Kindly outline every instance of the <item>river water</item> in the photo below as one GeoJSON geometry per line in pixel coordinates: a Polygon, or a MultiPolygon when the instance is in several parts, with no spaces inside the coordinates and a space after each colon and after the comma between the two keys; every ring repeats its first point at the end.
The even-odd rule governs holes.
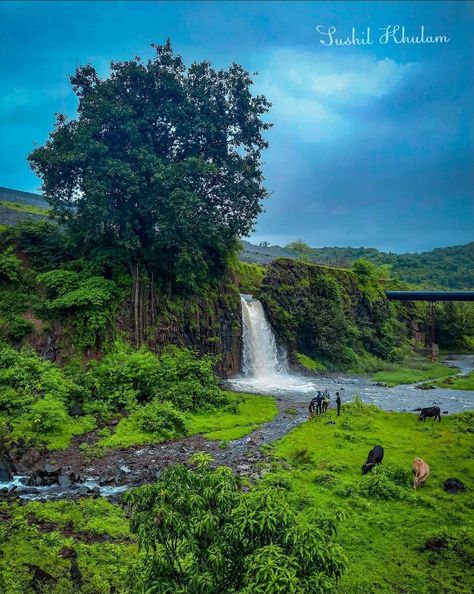
{"type": "MultiPolygon", "coordinates": [[[[400,385],[392,388],[377,386],[368,378],[363,376],[329,374],[308,376],[291,372],[285,363],[286,359],[283,353],[277,348],[271,327],[266,319],[264,311],[260,303],[247,294],[242,299],[243,321],[243,367],[240,375],[227,381],[226,385],[233,390],[253,393],[270,394],[297,402],[307,402],[320,390],[328,389],[333,400],[338,390],[343,401],[348,401],[357,395],[365,402],[373,404],[385,410],[398,411],[411,410],[428,406],[437,405],[449,413],[458,412],[474,408],[474,391],[468,391],[436,388],[431,390],[422,390],[417,388],[417,384],[400,385]]],[[[473,355],[451,355],[444,363],[459,368],[462,375],[474,370],[473,355]]]]}

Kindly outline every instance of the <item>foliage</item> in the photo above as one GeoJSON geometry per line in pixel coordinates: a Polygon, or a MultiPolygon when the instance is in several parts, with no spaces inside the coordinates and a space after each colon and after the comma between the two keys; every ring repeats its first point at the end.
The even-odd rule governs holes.
{"type": "MultiPolygon", "coordinates": [[[[186,413],[185,422],[190,435],[201,434],[208,439],[226,441],[239,438],[258,428],[261,424],[272,420],[277,415],[277,407],[275,401],[272,397],[241,394],[226,392],[226,399],[229,403],[225,408],[215,409],[211,411],[192,413],[186,413]]],[[[100,447],[116,447],[120,448],[151,443],[155,443],[165,440],[164,436],[144,431],[138,428],[132,415],[121,420],[112,435],[106,437],[99,442],[100,447]]]]}
{"type": "Polygon", "coordinates": [[[300,261],[308,261],[311,250],[310,246],[303,241],[304,240],[299,239],[287,245],[286,247],[290,252],[294,252],[298,257],[300,261]]]}
{"type": "Polygon", "coordinates": [[[4,280],[11,281],[18,281],[20,277],[21,265],[21,261],[14,253],[13,248],[10,248],[0,253],[0,281],[4,280]]]}
{"type": "Polygon", "coordinates": [[[109,77],[101,78],[90,64],[79,68],[71,78],[72,87],[79,100],[78,117],[72,121],[59,114],[56,126],[45,145],[34,150],[29,157],[30,163],[43,182],[43,195],[52,206],[52,215],[72,233],[86,252],[98,247],[110,247],[122,252],[130,263],[146,267],[161,278],[172,278],[177,286],[195,290],[223,264],[223,257],[236,249],[235,236],[249,233],[266,195],[260,164],[261,151],[267,146],[261,134],[270,126],[260,118],[270,107],[264,96],[251,96],[252,78],[241,66],[234,64],[227,70],[214,70],[208,62],[194,63],[187,69],[180,56],[174,55],[169,41],[163,46],[155,46],[156,56],[144,63],[139,57],[123,62],[112,62],[109,77]]]}
{"type": "Polygon", "coordinates": [[[265,268],[259,265],[247,263],[237,260],[233,265],[238,277],[238,285],[241,293],[250,294],[256,294],[258,291],[265,275],[265,268]]]}
{"type": "MultiPolygon", "coordinates": [[[[435,249],[429,252],[417,253],[405,253],[401,254],[381,252],[374,248],[335,247],[309,248],[307,255],[308,260],[314,263],[333,267],[350,269],[357,260],[363,259],[385,269],[384,277],[389,268],[391,276],[427,289],[470,289],[474,287],[474,276],[472,266],[472,262],[474,258],[474,241],[468,244],[435,249]]],[[[274,246],[267,250],[268,257],[272,259],[282,255],[282,248],[274,246]]]]}
{"type": "Polygon", "coordinates": [[[66,402],[71,399],[77,394],[79,387],[70,380],[66,378],[59,367],[48,361],[43,360],[30,350],[24,349],[18,352],[8,345],[0,343],[0,414],[5,411],[15,417],[31,409],[33,404],[43,399],[54,400],[61,402],[66,402]]]}
{"type": "Polygon", "coordinates": [[[45,305],[49,315],[56,318],[69,321],[74,329],[71,335],[73,342],[80,348],[96,346],[100,340],[104,338],[107,328],[112,326],[113,316],[118,304],[120,296],[118,289],[115,283],[100,276],[90,276],[66,269],[56,269],[38,275],[38,282],[47,288],[49,299],[45,305]]]}
{"type": "Polygon", "coordinates": [[[161,438],[168,439],[186,435],[188,431],[183,415],[178,412],[171,403],[167,402],[162,403],[154,401],[142,407],[133,415],[133,419],[141,430],[145,432],[150,433],[161,438]]]}
{"type": "MultiPolygon", "coordinates": [[[[133,412],[137,405],[156,400],[160,402],[169,401],[179,410],[204,410],[225,404],[227,400],[224,393],[218,386],[218,379],[214,372],[214,359],[208,356],[199,358],[193,351],[170,346],[163,349],[162,353],[158,356],[145,347],[136,349],[119,340],[115,342],[100,361],[90,361],[87,375],[83,379],[83,385],[89,394],[88,405],[90,410],[103,410],[100,405],[105,405],[105,410],[133,412]]],[[[79,378],[81,374],[80,370],[75,370],[79,378]]]]}
{"type": "Polygon", "coordinates": [[[345,557],[339,547],[333,542],[335,523],[315,523],[311,526],[301,524],[287,502],[281,489],[262,488],[248,493],[243,493],[230,469],[223,467],[210,470],[204,457],[194,472],[180,464],[165,470],[157,484],[139,488],[126,494],[124,499],[132,512],[131,529],[147,553],[142,568],[135,576],[137,593],[151,587],[156,592],[205,592],[280,593],[327,592],[333,590],[337,580],[343,574],[345,557]]]}
{"type": "Polygon", "coordinates": [[[64,403],[50,396],[47,397],[32,404],[30,408],[30,417],[33,428],[33,430],[42,433],[50,432],[60,427],[68,420],[68,414],[64,403]]]}

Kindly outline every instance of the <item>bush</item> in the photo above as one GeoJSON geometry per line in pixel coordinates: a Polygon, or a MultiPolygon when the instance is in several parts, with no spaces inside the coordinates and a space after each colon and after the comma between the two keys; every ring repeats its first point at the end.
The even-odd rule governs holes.
{"type": "Polygon", "coordinates": [[[24,349],[19,352],[7,345],[0,343],[0,412],[6,412],[16,417],[29,410],[34,403],[44,398],[50,398],[66,403],[75,397],[79,391],[79,387],[64,375],[63,371],[57,366],[40,358],[32,350],[24,349]]]}
{"type": "Polygon", "coordinates": [[[99,361],[92,361],[89,366],[89,376],[84,378],[83,383],[87,383],[87,390],[92,400],[92,407],[97,406],[94,402],[105,402],[110,410],[133,412],[137,405],[149,403],[154,400],[171,402],[177,409],[185,411],[199,411],[208,410],[228,402],[226,395],[218,386],[218,379],[213,370],[214,359],[210,357],[199,358],[192,350],[169,346],[158,356],[145,347],[137,350],[121,341],[116,341],[110,351],[99,361]]]}
{"type": "Polygon", "coordinates": [[[303,524],[289,505],[284,490],[264,487],[248,492],[241,492],[237,479],[229,468],[220,467],[212,471],[202,457],[196,471],[177,465],[166,469],[157,483],[132,490],[125,494],[124,499],[131,512],[131,529],[138,537],[139,545],[146,551],[134,576],[136,591],[152,591],[158,594],[193,592],[218,592],[222,594],[278,593],[311,594],[333,591],[347,563],[344,553],[334,541],[336,522],[327,518],[303,524]]]}
{"type": "Polygon", "coordinates": [[[363,477],[358,489],[360,494],[366,497],[387,500],[400,500],[409,497],[390,477],[390,470],[387,470],[378,465],[369,473],[363,477]]]}
{"type": "Polygon", "coordinates": [[[49,299],[46,303],[45,308],[48,316],[70,323],[72,327],[71,339],[78,348],[94,347],[105,338],[105,332],[112,322],[115,310],[120,301],[120,293],[116,284],[112,281],[100,276],[92,276],[84,272],[80,273],[71,270],[57,269],[38,275],[38,282],[47,288],[49,299]]]}
{"type": "Polygon", "coordinates": [[[64,403],[49,396],[33,404],[30,409],[30,413],[29,417],[32,423],[33,430],[42,433],[46,433],[60,427],[68,421],[69,417],[64,403]]]}
{"type": "Polygon", "coordinates": [[[188,431],[184,418],[174,407],[171,403],[167,402],[162,403],[158,402],[153,402],[140,408],[133,416],[136,424],[142,430],[167,439],[174,437],[187,435],[188,431]]]}

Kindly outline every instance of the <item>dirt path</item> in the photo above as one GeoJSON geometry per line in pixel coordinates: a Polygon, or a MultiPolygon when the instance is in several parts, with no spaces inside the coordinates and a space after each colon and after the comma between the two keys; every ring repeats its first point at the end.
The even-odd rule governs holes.
{"type": "Polygon", "coordinates": [[[278,398],[277,402],[279,411],[275,419],[265,424],[245,437],[231,441],[223,448],[219,442],[206,439],[200,435],[196,435],[155,445],[135,446],[125,449],[110,449],[105,451],[103,456],[85,460],[80,448],[81,444],[93,445],[99,438],[96,431],[76,437],[66,450],[32,455],[31,450],[15,461],[18,474],[24,477],[15,489],[15,494],[28,499],[55,499],[94,494],[109,496],[115,496],[132,486],[154,481],[168,465],[176,463],[186,463],[192,454],[201,451],[211,454],[214,459],[213,465],[228,465],[239,474],[258,477],[257,463],[266,457],[261,447],[282,437],[307,418],[307,406],[278,398]],[[286,412],[290,407],[297,414],[290,414],[286,412]],[[45,481],[53,484],[44,485],[45,481]],[[48,472],[45,478],[45,468],[48,472]]]}

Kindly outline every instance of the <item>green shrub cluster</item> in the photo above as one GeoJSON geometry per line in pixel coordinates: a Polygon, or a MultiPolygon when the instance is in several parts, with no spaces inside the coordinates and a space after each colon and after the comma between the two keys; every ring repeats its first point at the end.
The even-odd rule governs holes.
{"type": "Polygon", "coordinates": [[[140,547],[144,549],[145,557],[139,560],[132,576],[133,592],[152,591],[158,593],[218,592],[222,593],[261,594],[267,593],[310,594],[334,591],[337,583],[345,568],[346,558],[342,550],[334,541],[337,525],[336,519],[314,517],[311,522],[303,523],[289,504],[285,494],[286,484],[274,488],[263,486],[249,492],[243,492],[239,487],[238,481],[229,468],[221,467],[211,471],[208,456],[196,457],[198,467],[195,472],[180,464],[166,469],[156,484],[148,485],[129,492],[124,497],[132,514],[130,530],[137,535],[140,547]]]}
{"type": "Polygon", "coordinates": [[[38,275],[38,282],[47,289],[47,299],[45,306],[47,317],[70,323],[72,327],[71,340],[78,348],[95,347],[104,336],[107,329],[112,326],[113,319],[120,297],[120,293],[116,283],[101,276],[89,276],[87,273],[64,269],[56,269],[38,275]]]}
{"type": "Polygon", "coordinates": [[[5,344],[0,344],[0,416],[11,421],[20,431],[26,428],[34,435],[50,436],[60,432],[73,421],[68,412],[73,405],[80,404],[85,413],[107,418],[119,413],[132,414],[131,419],[137,428],[166,439],[187,434],[188,430],[182,412],[212,411],[217,407],[228,403],[228,396],[219,387],[217,378],[213,370],[214,360],[210,357],[199,358],[191,350],[174,347],[165,348],[160,356],[143,347],[137,350],[121,341],[116,341],[101,361],[91,361],[86,367],[79,360],[62,368],[37,356],[33,351],[26,349],[18,351],[5,344]]]}

